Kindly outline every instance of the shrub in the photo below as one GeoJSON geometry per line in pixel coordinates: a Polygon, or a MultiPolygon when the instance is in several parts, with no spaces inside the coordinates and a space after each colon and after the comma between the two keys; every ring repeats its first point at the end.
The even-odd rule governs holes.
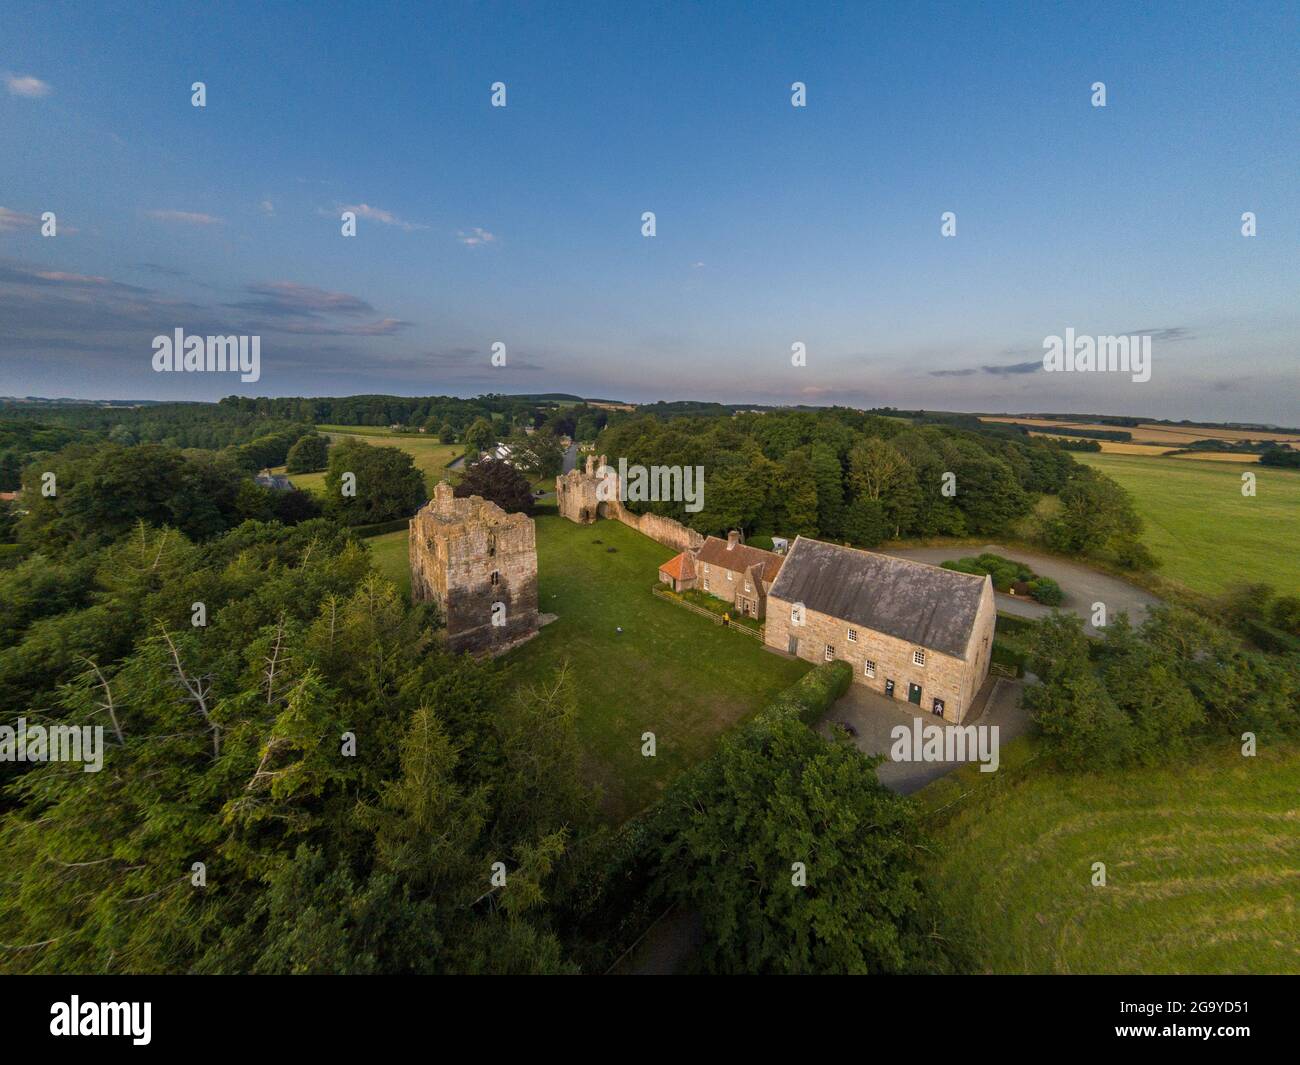
{"type": "Polygon", "coordinates": [[[1043,577],[1037,577],[1029,583],[1029,594],[1037,601],[1049,606],[1059,606],[1063,601],[1063,594],[1058,583],[1051,578],[1043,577]]]}
{"type": "Polygon", "coordinates": [[[852,681],[852,667],[845,661],[835,661],[817,666],[789,688],[778,695],[762,712],[760,716],[791,714],[809,726],[816,723],[830,706],[847,691],[852,681]]]}

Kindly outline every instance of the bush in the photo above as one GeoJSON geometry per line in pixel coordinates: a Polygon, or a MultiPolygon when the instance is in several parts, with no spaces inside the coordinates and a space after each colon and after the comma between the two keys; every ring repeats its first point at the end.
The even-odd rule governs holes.
{"type": "Polygon", "coordinates": [[[817,666],[789,688],[778,695],[762,712],[760,716],[792,714],[805,724],[810,726],[816,723],[831,705],[847,691],[852,681],[853,671],[848,662],[836,661],[817,666]]]}
{"type": "Polygon", "coordinates": [[[1063,594],[1058,583],[1051,578],[1043,577],[1038,577],[1028,583],[1029,594],[1037,601],[1047,606],[1059,606],[1063,601],[1063,594]]]}

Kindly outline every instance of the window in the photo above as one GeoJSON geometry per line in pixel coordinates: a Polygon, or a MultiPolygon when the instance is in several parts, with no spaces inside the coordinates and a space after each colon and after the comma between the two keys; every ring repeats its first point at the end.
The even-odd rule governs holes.
{"type": "Polygon", "coordinates": [[[847,633],[847,638],[849,643],[858,643],[858,632],[855,628],[849,627],[847,633]]]}
{"type": "Polygon", "coordinates": [[[803,604],[792,604],[791,609],[791,623],[801,626],[804,622],[803,604]]]}
{"type": "Polygon", "coordinates": [[[734,574],[730,571],[728,571],[727,574],[728,581],[734,581],[734,574]]]}
{"type": "Polygon", "coordinates": [[[913,653],[913,661],[914,665],[921,666],[925,666],[925,651],[921,649],[916,649],[913,653]]]}
{"type": "Polygon", "coordinates": [[[864,661],[864,674],[869,678],[874,678],[876,674],[876,661],[868,659],[864,661]]]}
{"type": "Polygon", "coordinates": [[[499,571],[493,571],[491,575],[491,586],[497,586],[499,582],[499,571]]]}
{"type": "Polygon", "coordinates": [[[489,533],[487,541],[487,549],[489,557],[494,557],[496,548],[496,541],[494,533],[489,533]]]}
{"type": "Polygon", "coordinates": [[[834,659],[835,650],[833,645],[827,644],[825,647],[824,656],[826,661],[833,661],[834,659]]]}

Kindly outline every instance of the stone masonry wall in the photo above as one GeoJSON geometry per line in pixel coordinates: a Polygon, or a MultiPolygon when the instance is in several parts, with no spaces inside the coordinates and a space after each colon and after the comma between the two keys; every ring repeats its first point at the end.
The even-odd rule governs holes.
{"type": "Polygon", "coordinates": [[[811,662],[825,662],[827,644],[834,648],[830,657],[848,662],[853,669],[854,681],[884,695],[887,680],[894,680],[893,697],[906,708],[910,683],[921,687],[920,711],[931,714],[935,698],[943,700],[943,721],[960,724],[987,674],[995,615],[992,596],[986,584],[987,603],[982,599],[970,641],[971,662],[925,648],[925,665],[914,665],[913,654],[917,646],[876,631],[856,626],[857,642],[850,642],[847,622],[804,608],[804,624],[792,624],[791,603],[773,596],[768,598],[765,628],[765,645],[787,653],[791,635],[798,639],[797,656],[811,662]],[[875,662],[874,676],[867,676],[864,666],[867,661],[875,662]]]}

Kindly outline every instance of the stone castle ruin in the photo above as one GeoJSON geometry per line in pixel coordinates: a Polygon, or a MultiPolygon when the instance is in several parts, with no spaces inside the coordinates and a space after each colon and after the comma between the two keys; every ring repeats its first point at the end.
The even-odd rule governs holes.
{"type": "Polygon", "coordinates": [[[498,655],[530,639],[539,628],[535,526],[532,518],[520,513],[506,513],[501,507],[478,496],[456,499],[451,485],[445,481],[436,486],[434,497],[409,520],[409,552],[413,601],[435,601],[445,617],[447,646],[452,652],[498,655]]]}
{"type": "Polygon", "coordinates": [[[557,504],[560,515],[578,524],[590,524],[601,518],[617,520],[656,541],[677,551],[698,551],[705,539],[700,533],[672,519],[652,513],[634,514],[622,504],[618,473],[608,465],[606,456],[587,455],[584,468],[577,467],[556,479],[557,504]]]}

